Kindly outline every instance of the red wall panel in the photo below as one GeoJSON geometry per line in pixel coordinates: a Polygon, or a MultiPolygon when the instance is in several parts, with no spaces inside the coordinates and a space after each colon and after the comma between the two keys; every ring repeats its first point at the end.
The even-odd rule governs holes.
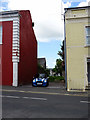
{"type": "Polygon", "coordinates": [[[31,82],[32,82],[33,75],[34,76],[37,72],[37,43],[34,33],[32,26],[32,22],[31,18],[30,13],[29,11],[21,11],[19,12],[21,16],[20,19],[20,55],[19,70],[19,84],[27,84],[31,82]]]}
{"type": "Polygon", "coordinates": [[[2,45],[0,45],[0,85],[2,85],[2,45]]]}
{"type": "MultiPolygon", "coordinates": [[[[2,85],[2,44],[0,44],[0,85],[2,85]]],[[[0,22],[0,26],[2,26],[2,22],[0,22]]]]}
{"type": "Polygon", "coordinates": [[[13,70],[12,55],[12,44],[13,30],[13,22],[12,21],[8,21],[6,22],[2,22],[3,34],[2,38],[3,36],[2,41],[3,39],[2,44],[3,42],[2,47],[2,85],[12,85],[13,79],[13,70]]]}

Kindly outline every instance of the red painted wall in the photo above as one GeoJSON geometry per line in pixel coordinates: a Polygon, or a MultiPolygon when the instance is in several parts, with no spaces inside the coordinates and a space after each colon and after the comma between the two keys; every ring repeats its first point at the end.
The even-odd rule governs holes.
{"type": "Polygon", "coordinates": [[[19,70],[19,84],[27,84],[32,82],[32,79],[35,74],[36,74],[37,70],[37,43],[34,33],[32,26],[32,22],[30,12],[28,11],[19,11],[20,16],[21,14],[20,21],[20,55],[19,70]]]}
{"type": "Polygon", "coordinates": [[[13,22],[12,21],[8,21],[6,22],[2,22],[2,27],[3,31],[2,35],[3,33],[2,38],[2,44],[3,42],[2,47],[2,85],[12,85],[13,79],[13,70],[12,55],[12,42],[13,28],[13,22]]]}
{"type": "MultiPolygon", "coordinates": [[[[0,44],[0,85],[2,85],[2,44],[0,44]]],[[[0,22],[0,26],[2,26],[2,22],[0,22]]]]}
{"type": "Polygon", "coordinates": [[[2,85],[2,45],[0,45],[0,85],[2,85]]]}

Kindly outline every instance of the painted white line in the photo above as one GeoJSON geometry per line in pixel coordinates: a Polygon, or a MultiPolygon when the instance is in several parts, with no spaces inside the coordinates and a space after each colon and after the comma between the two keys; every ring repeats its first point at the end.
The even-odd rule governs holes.
{"type": "Polygon", "coordinates": [[[19,98],[21,97],[15,96],[10,96],[0,95],[0,97],[4,97],[13,98],[19,98]]]}
{"type": "Polygon", "coordinates": [[[29,99],[29,97],[23,97],[21,98],[28,99],[29,99]]]}
{"type": "Polygon", "coordinates": [[[48,100],[45,98],[41,98],[29,97],[23,97],[21,98],[28,99],[39,100],[48,100]]]}
{"type": "Polygon", "coordinates": [[[40,98],[30,97],[22,97],[14,96],[10,96],[0,95],[0,97],[4,97],[11,98],[19,98],[28,99],[39,100],[43,100],[44,101],[48,99],[44,98],[40,98]]]}
{"type": "Polygon", "coordinates": [[[62,88],[60,87],[55,87],[51,86],[53,87],[46,87],[49,88],[62,88]]]}
{"type": "Polygon", "coordinates": [[[48,99],[44,98],[38,98],[30,97],[30,99],[37,100],[41,100],[46,101],[48,99]]]}
{"type": "Polygon", "coordinates": [[[82,103],[88,103],[86,104],[90,103],[89,101],[79,101],[82,103]]]}
{"type": "Polygon", "coordinates": [[[4,97],[13,98],[19,98],[21,97],[15,96],[6,96],[4,97]]]}

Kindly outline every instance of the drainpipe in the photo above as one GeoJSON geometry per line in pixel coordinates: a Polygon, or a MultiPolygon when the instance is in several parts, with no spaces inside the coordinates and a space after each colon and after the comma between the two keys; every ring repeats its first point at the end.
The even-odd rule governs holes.
{"type": "Polygon", "coordinates": [[[66,7],[64,10],[65,10],[64,15],[64,55],[65,67],[65,85],[67,91],[67,60],[66,47],[66,33],[65,20],[65,15],[67,11],[66,7]]]}

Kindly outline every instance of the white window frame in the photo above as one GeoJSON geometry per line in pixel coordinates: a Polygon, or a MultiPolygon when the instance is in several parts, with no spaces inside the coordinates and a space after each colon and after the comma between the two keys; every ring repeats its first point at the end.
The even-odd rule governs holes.
{"type": "Polygon", "coordinates": [[[90,27],[90,26],[85,26],[86,38],[86,46],[90,46],[90,32],[89,30],[88,32],[88,27],[90,31],[90,27]],[[87,39],[88,37],[89,39],[89,40],[87,39]],[[88,42],[89,42],[89,43],[88,44],[88,42]]]}
{"type": "Polygon", "coordinates": [[[2,26],[0,24],[0,44],[2,44],[2,26]]]}

